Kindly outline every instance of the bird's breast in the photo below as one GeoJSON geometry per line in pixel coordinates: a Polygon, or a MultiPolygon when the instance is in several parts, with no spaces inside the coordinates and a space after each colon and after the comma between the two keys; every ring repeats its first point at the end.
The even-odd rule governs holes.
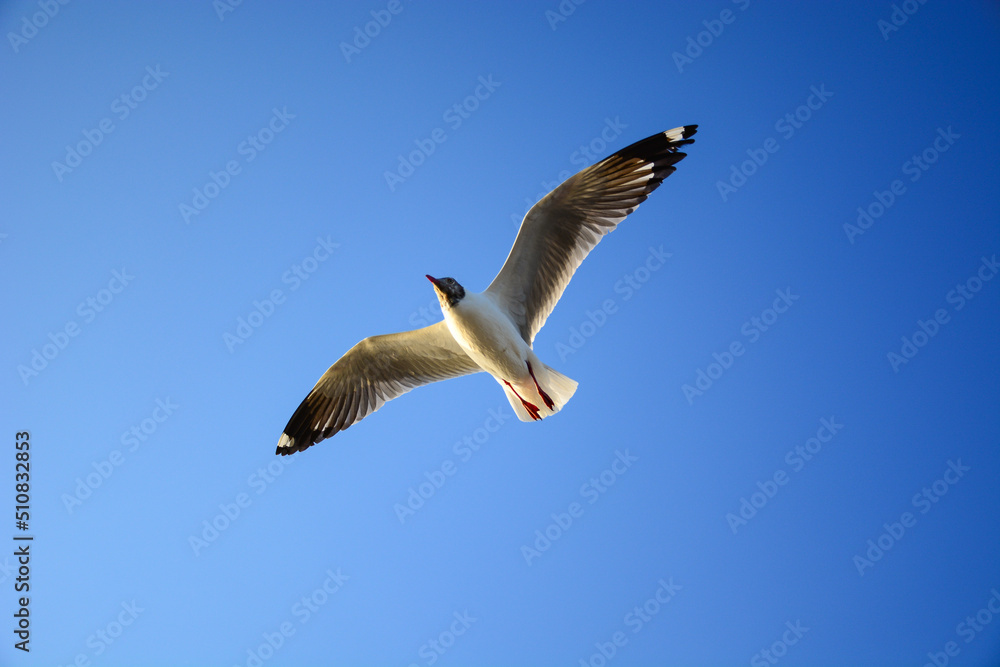
{"type": "Polygon", "coordinates": [[[524,342],[512,321],[489,299],[480,295],[470,300],[469,295],[446,313],[449,328],[453,336],[471,358],[491,374],[508,379],[518,378],[525,373],[525,360],[529,346],[524,342]]]}

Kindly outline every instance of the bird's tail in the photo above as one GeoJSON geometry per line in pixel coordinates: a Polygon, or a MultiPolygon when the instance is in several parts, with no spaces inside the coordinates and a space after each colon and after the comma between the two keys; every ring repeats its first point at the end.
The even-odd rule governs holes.
{"type": "Polygon", "coordinates": [[[509,401],[516,414],[521,421],[533,421],[547,417],[559,411],[570,399],[576,391],[578,383],[570,378],[544,364],[540,364],[542,368],[535,370],[535,376],[542,391],[553,402],[550,408],[535,386],[533,380],[529,377],[526,382],[519,383],[512,386],[506,384],[502,385],[509,401]],[[537,411],[535,417],[524,403],[529,402],[537,411]]]}
{"type": "Polygon", "coordinates": [[[570,378],[544,364],[545,372],[548,376],[547,382],[542,386],[553,400],[555,405],[552,413],[559,411],[570,399],[574,394],[579,384],[570,378]]]}

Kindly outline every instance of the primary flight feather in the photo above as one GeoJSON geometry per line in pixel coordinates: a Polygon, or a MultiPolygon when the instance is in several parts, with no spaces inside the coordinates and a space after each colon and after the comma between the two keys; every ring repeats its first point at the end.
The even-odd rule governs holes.
{"type": "Polygon", "coordinates": [[[692,142],[698,125],[688,125],[657,134],[629,146],[569,178],[533,206],[526,215],[508,257],[495,279],[483,293],[468,293],[455,279],[429,277],[441,304],[445,320],[418,330],[366,338],[353,347],[326,371],[292,415],[277,444],[276,453],[286,455],[301,451],[343,430],[379,409],[383,404],[418,386],[481,371],[489,372],[502,387],[520,421],[540,420],[560,410],[573,395],[578,383],[539,361],[531,345],[575,272],[589,252],[675,170],[674,165],[687,155],[678,149],[692,142]]]}

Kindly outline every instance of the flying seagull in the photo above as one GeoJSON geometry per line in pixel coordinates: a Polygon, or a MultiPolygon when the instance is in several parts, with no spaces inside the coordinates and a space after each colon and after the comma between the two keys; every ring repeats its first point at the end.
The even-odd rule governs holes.
{"type": "Polygon", "coordinates": [[[482,371],[490,373],[502,387],[520,421],[537,421],[558,412],[574,394],[578,383],[540,361],[531,345],[575,272],[589,252],[671,174],[686,155],[678,149],[692,142],[698,125],[688,125],[660,133],[633,144],[569,178],[533,206],[525,216],[513,246],[498,275],[483,293],[467,292],[455,279],[428,276],[441,304],[445,320],[413,331],[368,337],[354,346],[326,371],[293,414],[277,443],[276,454],[286,455],[301,451],[347,428],[380,408],[383,404],[419,386],[482,371]]]}

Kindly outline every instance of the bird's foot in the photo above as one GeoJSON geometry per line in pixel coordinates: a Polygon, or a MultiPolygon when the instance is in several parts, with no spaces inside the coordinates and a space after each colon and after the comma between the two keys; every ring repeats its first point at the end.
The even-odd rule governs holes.
{"type": "Polygon", "coordinates": [[[531,366],[530,361],[526,361],[527,367],[537,390],[540,396],[549,410],[554,409],[554,403],[548,395],[540,386],[536,379],[531,366]]]}
{"type": "Polygon", "coordinates": [[[533,420],[540,420],[541,418],[538,407],[535,405],[527,401],[519,395],[510,382],[504,380],[504,383],[513,391],[533,420]]]}

